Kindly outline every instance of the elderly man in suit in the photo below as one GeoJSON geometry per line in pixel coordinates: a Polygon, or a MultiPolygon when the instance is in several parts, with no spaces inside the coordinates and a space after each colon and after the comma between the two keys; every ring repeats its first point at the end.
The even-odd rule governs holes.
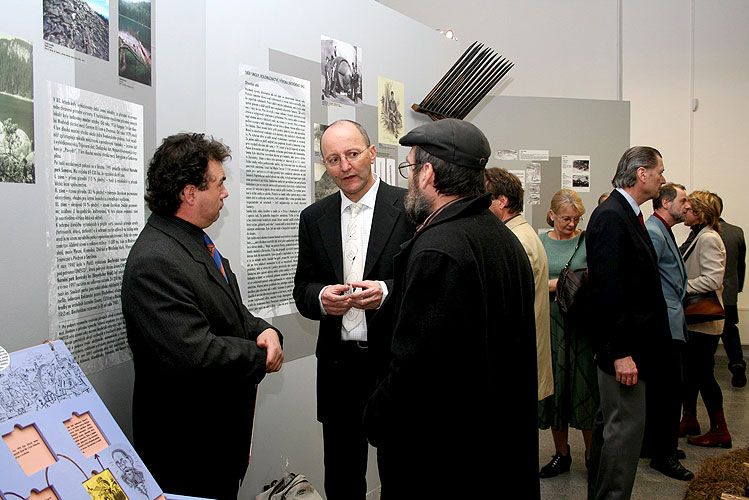
{"type": "Polygon", "coordinates": [[[588,500],[625,500],[631,497],[646,420],[646,400],[645,379],[658,374],[655,368],[668,344],[671,336],[655,251],[645,226],[639,205],[657,196],[661,185],[665,183],[662,156],[655,148],[637,146],[627,150],[620,159],[612,183],[615,188],[610,195],[593,213],[588,227],[587,248],[592,324],[597,326],[594,339],[601,401],[594,429],[589,476],[588,500]]]}
{"type": "Polygon", "coordinates": [[[321,151],[326,169],[340,190],[306,208],[300,215],[298,260],[293,295],[299,312],[306,318],[320,321],[317,348],[317,411],[323,430],[326,497],[330,500],[363,500],[367,494],[366,475],[368,448],[362,422],[365,403],[375,387],[376,373],[374,358],[388,350],[391,332],[386,330],[375,332],[371,322],[373,314],[381,305],[393,284],[393,257],[414,232],[414,227],[406,218],[403,202],[406,190],[386,184],[372,172],[376,151],[363,127],[353,121],[341,120],[330,125],[321,136],[321,151]]]}
{"type": "Polygon", "coordinates": [[[136,449],[161,487],[167,492],[224,500],[235,500],[249,461],[256,387],[266,373],[278,371],[284,362],[280,333],[264,320],[252,316],[243,304],[236,278],[228,261],[222,257],[204,230],[219,218],[227,192],[222,164],[230,155],[226,146],[201,134],[179,134],[166,138],[156,151],[148,167],[146,202],[153,213],[129,253],[122,281],[122,307],[134,360],[133,429],[136,449]],[[203,435],[208,429],[205,424],[221,428],[221,436],[203,435]]]}
{"type": "Polygon", "coordinates": [[[679,389],[682,385],[682,357],[686,346],[687,326],[682,303],[687,287],[687,271],[671,228],[676,224],[684,221],[687,204],[686,188],[681,184],[667,183],[662,187],[658,196],[653,199],[654,213],[645,223],[656,253],[663,293],[668,309],[668,315],[671,337],[670,347],[657,365],[659,376],[653,377],[647,385],[647,408],[646,427],[641,456],[651,456],[650,467],[672,478],[684,481],[690,480],[695,476],[680,463],[679,458],[683,458],[683,452],[677,448],[678,440],[681,400],[679,389]]]}

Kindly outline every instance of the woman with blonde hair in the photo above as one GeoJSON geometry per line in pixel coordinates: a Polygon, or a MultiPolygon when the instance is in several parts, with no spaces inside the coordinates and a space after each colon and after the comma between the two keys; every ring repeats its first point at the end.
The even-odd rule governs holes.
{"type": "Polygon", "coordinates": [[[584,437],[586,466],[590,456],[590,446],[594,418],[599,404],[597,374],[594,361],[592,341],[584,329],[586,318],[578,314],[563,315],[555,298],[559,274],[568,263],[571,270],[587,268],[586,251],[583,232],[577,228],[585,212],[585,208],[578,194],[570,189],[561,189],[552,197],[546,221],[553,229],[540,237],[548,257],[549,275],[552,362],[554,381],[554,394],[539,402],[539,429],[551,429],[556,451],[550,462],[540,469],[539,476],[545,479],[570,470],[571,458],[568,442],[569,426],[580,429],[584,437]]]}
{"type": "MultiPolygon", "coordinates": [[[[732,444],[725,419],[721,389],[714,375],[715,355],[724,323],[722,319],[689,324],[685,365],[685,384],[683,398],[683,415],[679,430],[680,436],[700,434],[701,429],[696,416],[697,397],[700,393],[710,418],[710,428],[704,435],[689,438],[688,443],[699,446],[730,448],[732,444]]],[[[722,205],[717,195],[707,191],[695,191],[688,196],[685,225],[691,227],[692,232],[681,248],[688,275],[687,294],[715,293],[722,305],[723,278],[725,272],[726,254],[725,247],[720,235],[720,216],[722,205]]]]}

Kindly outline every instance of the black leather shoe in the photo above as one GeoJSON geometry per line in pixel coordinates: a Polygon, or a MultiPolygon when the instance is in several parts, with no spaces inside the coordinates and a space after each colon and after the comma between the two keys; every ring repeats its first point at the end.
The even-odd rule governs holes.
{"type": "Polygon", "coordinates": [[[747,378],[745,372],[746,367],[746,363],[742,361],[742,362],[729,365],[729,370],[732,374],[732,378],[731,380],[733,387],[740,388],[746,386],[747,382],[747,378]]]}
{"type": "Polygon", "coordinates": [[[686,453],[681,449],[677,449],[674,453],[674,458],[678,459],[676,460],[681,460],[686,459],[686,453]]]}
{"type": "Polygon", "coordinates": [[[570,449],[568,445],[567,455],[562,455],[558,452],[554,455],[549,463],[542,467],[539,473],[539,478],[549,478],[557,476],[561,473],[569,472],[572,460],[570,454],[570,449]]]}
{"type": "Polygon", "coordinates": [[[683,466],[674,456],[666,459],[652,459],[650,463],[650,467],[671,478],[683,481],[688,481],[694,478],[694,474],[683,466]]]}

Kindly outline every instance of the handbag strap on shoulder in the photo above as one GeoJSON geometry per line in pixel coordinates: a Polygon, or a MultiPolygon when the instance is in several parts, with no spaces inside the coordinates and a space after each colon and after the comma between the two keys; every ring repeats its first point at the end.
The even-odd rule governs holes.
{"type": "Polygon", "coordinates": [[[568,262],[565,266],[564,269],[568,269],[580,245],[583,241],[585,236],[585,230],[583,230],[579,236],[579,237],[578,241],[568,262]]]}

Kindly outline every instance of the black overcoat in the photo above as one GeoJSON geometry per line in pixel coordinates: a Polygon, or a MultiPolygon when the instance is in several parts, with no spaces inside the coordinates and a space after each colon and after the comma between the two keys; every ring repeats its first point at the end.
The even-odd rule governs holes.
{"type": "Polygon", "coordinates": [[[502,471],[497,495],[509,498],[539,498],[537,410],[537,382],[533,275],[526,253],[514,234],[489,210],[490,195],[462,199],[449,206],[410,240],[395,258],[395,283],[381,313],[395,318],[389,369],[366,407],[365,422],[369,439],[388,460],[389,469],[381,474],[383,486],[400,498],[417,498],[421,487],[413,478],[431,476],[444,498],[456,498],[470,483],[481,484],[482,473],[492,477],[502,471]]]}

